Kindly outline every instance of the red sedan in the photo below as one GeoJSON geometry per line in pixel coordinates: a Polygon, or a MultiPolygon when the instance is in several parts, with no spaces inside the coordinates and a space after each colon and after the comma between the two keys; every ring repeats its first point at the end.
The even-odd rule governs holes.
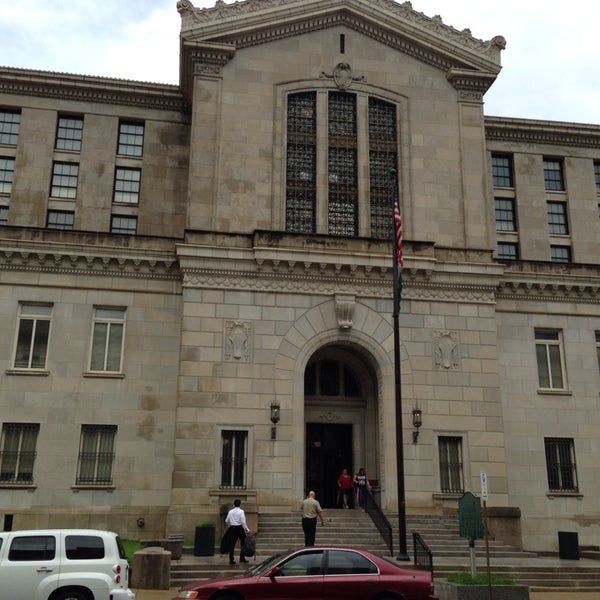
{"type": "Polygon", "coordinates": [[[188,599],[203,600],[373,600],[438,600],[434,594],[432,577],[429,572],[404,568],[360,548],[333,546],[316,546],[298,548],[271,557],[243,573],[230,577],[192,583],[181,588],[174,600],[188,599]]]}

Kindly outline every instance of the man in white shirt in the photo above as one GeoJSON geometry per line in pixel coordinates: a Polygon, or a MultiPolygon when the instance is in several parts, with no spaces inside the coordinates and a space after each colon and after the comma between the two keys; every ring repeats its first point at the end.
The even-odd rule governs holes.
{"type": "Polygon", "coordinates": [[[234,507],[228,513],[225,521],[231,532],[229,552],[229,564],[234,566],[234,551],[237,540],[239,539],[241,543],[240,554],[240,563],[244,563],[248,562],[245,558],[243,547],[246,535],[250,531],[246,522],[245,512],[240,508],[241,504],[241,499],[234,499],[234,507]]]}

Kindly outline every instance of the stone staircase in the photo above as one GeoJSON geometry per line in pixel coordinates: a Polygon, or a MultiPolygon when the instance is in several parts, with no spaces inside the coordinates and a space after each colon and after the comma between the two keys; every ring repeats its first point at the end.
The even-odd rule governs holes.
{"type": "MultiPolygon", "coordinates": [[[[569,589],[580,592],[600,590],[600,562],[582,567],[576,560],[573,565],[561,561],[538,557],[535,553],[523,552],[494,540],[489,540],[491,570],[494,574],[508,574],[518,583],[530,586],[532,591],[558,591],[569,589]]],[[[443,579],[451,573],[470,570],[470,555],[467,541],[459,536],[458,518],[454,517],[431,515],[407,515],[407,538],[408,554],[413,557],[412,532],[417,531],[433,553],[434,579],[443,579]]],[[[325,516],[325,527],[317,526],[316,544],[353,545],[363,547],[398,564],[383,541],[368,515],[361,511],[327,509],[325,516]]],[[[273,554],[297,546],[302,546],[304,541],[299,514],[287,513],[259,514],[258,534],[256,543],[257,555],[251,564],[273,554]]],[[[229,567],[226,556],[220,557],[217,550],[217,556],[205,559],[173,561],[171,568],[171,586],[175,587],[193,580],[206,579],[240,573],[240,566],[229,567]]],[[[479,539],[476,543],[476,560],[478,572],[483,572],[486,566],[485,543],[479,539]]],[[[397,553],[398,523],[397,516],[388,516],[392,527],[395,546],[393,551],[397,553]]],[[[405,563],[408,568],[413,563],[405,563]]]]}

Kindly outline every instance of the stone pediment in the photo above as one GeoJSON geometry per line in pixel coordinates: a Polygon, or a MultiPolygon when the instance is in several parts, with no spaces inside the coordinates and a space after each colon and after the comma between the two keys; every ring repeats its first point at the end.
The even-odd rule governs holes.
{"type": "MultiPolygon", "coordinates": [[[[439,16],[429,17],[413,9],[410,2],[399,3],[392,0],[247,0],[240,2],[228,3],[218,0],[213,8],[197,8],[188,0],[180,0],[177,5],[181,18],[182,60],[189,61],[190,55],[198,57],[198,48],[205,52],[213,46],[213,61],[216,53],[222,55],[222,65],[238,49],[342,25],[448,73],[455,71],[484,74],[492,81],[500,70],[500,52],[505,46],[505,40],[500,35],[487,42],[473,37],[468,29],[460,31],[443,23],[439,16]]],[[[184,61],[183,70],[187,70],[184,61]]]]}

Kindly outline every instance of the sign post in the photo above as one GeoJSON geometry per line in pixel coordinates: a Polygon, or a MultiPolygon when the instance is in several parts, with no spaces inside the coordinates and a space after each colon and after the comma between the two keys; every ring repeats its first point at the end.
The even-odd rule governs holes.
{"type": "Polygon", "coordinates": [[[459,534],[469,540],[469,546],[471,566],[471,576],[476,577],[475,539],[483,539],[484,533],[482,524],[481,507],[480,499],[471,492],[465,492],[459,500],[459,534]]]}
{"type": "Polygon", "coordinates": [[[486,562],[488,578],[488,586],[489,600],[492,600],[491,573],[490,564],[489,544],[488,525],[487,512],[488,486],[487,475],[485,471],[480,472],[481,490],[481,496],[483,503],[484,531],[485,536],[486,558],[486,562]]]}

